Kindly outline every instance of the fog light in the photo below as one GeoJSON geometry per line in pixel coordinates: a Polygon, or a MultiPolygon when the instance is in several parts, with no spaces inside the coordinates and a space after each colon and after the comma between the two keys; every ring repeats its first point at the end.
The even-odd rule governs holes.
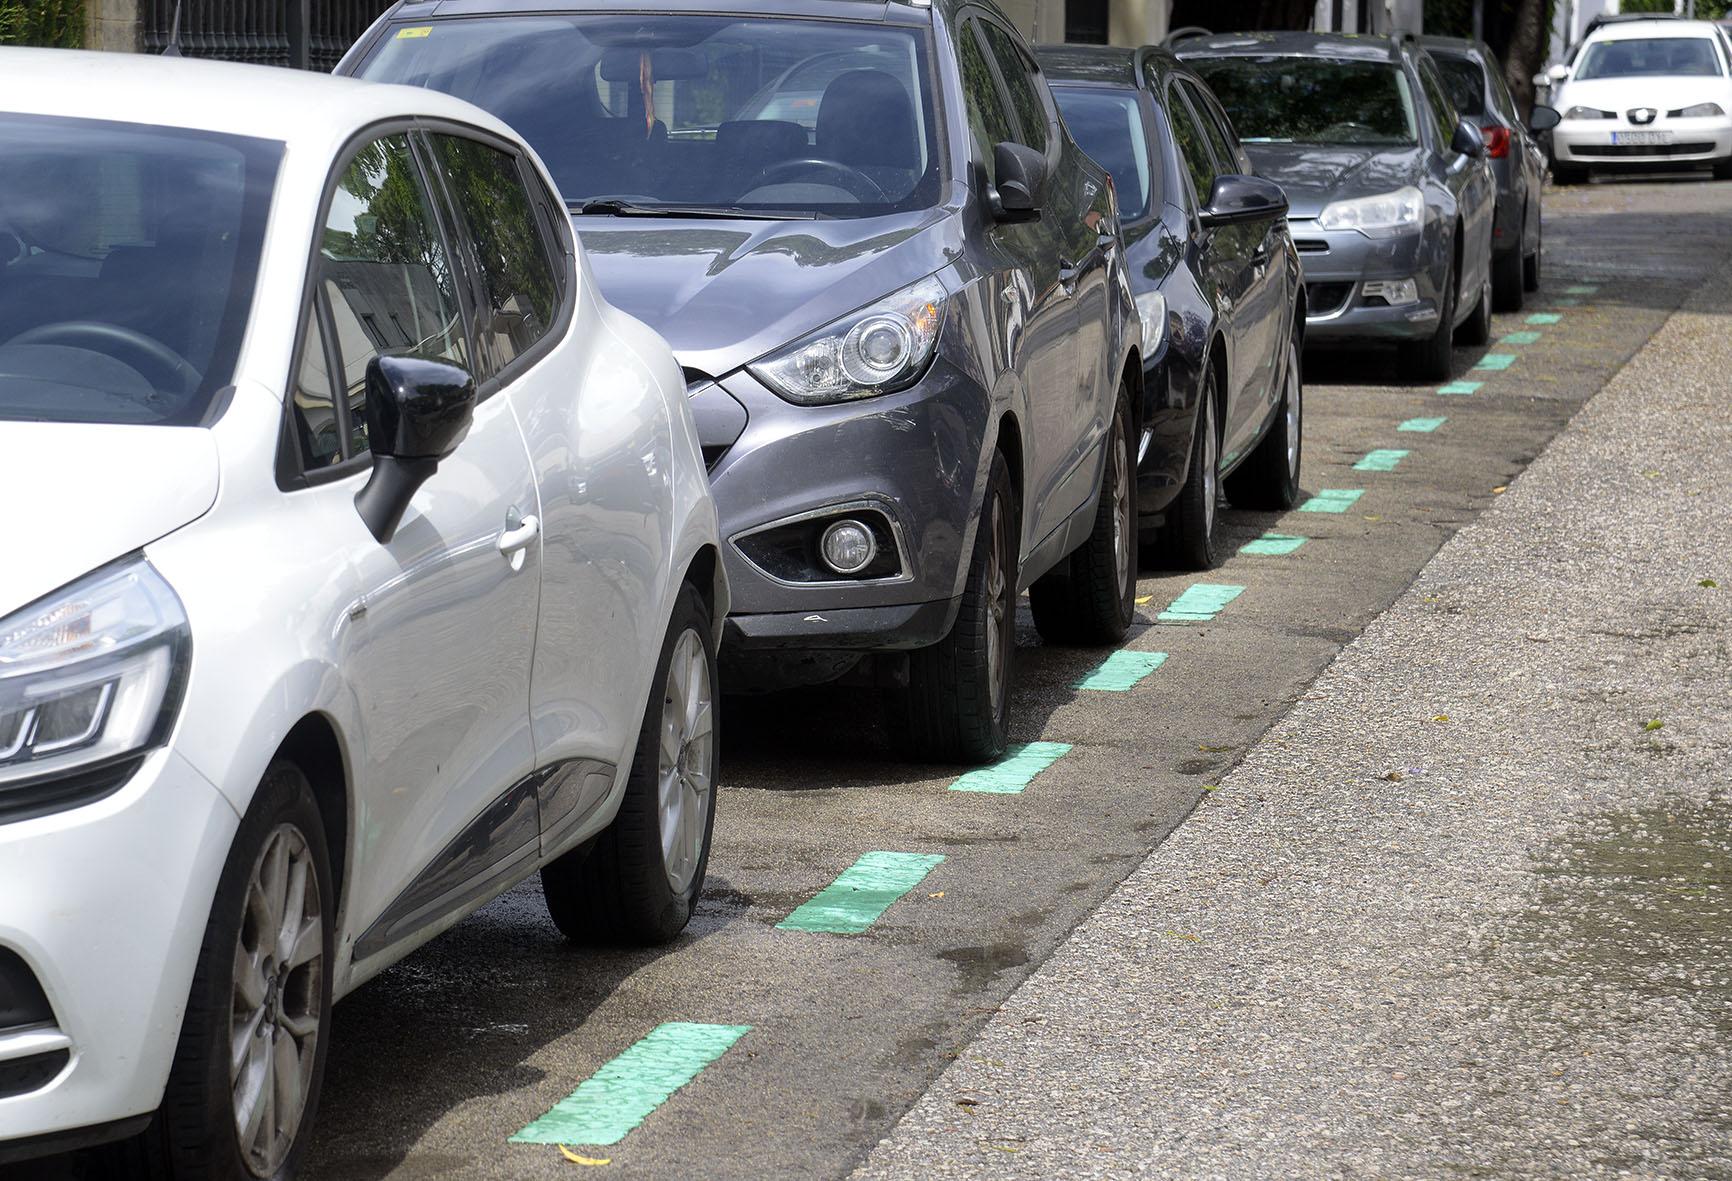
{"type": "Polygon", "coordinates": [[[845,575],[852,575],[866,568],[877,555],[877,543],[867,526],[853,519],[845,519],[832,524],[825,529],[821,537],[820,551],[824,561],[834,572],[845,575]]]}
{"type": "Polygon", "coordinates": [[[1418,302],[1417,284],[1413,278],[1396,280],[1370,281],[1363,284],[1362,294],[1368,298],[1381,298],[1391,306],[1400,306],[1418,302]]]}

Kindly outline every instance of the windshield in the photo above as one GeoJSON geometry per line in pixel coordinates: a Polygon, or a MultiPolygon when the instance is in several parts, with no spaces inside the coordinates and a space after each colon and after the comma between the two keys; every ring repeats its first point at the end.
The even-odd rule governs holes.
{"type": "Polygon", "coordinates": [[[163,127],[0,113],[0,420],[180,425],[199,422],[215,392],[230,383],[252,299],[256,265],[281,146],[274,142],[163,127]]]}
{"type": "Polygon", "coordinates": [[[751,211],[763,215],[859,217],[923,207],[937,200],[939,179],[924,37],[912,29],[850,22],[635,13],[629,16],[508,16],[406,25],[389,34],[359,72],[363,77],[442,90],[487,108],[519,131],[541,155],[573,209],[591,202],[614,202],[594,213],[631,212],[621,206],[751,211]]]}
{"type": "Polygon", "coordinates": [[[1486,80],[1478,64],[1469,59],[1434,54],[1433,58],[1459,114],[1468,117],[1479,117],[1486,113],[1484,94],[1486,80]]]}
{"type": "Polygon", "coordinates": [[[1127,222],[1136,221],[1148,208],[1149,196],[1154,187],[1147,138],[1142,125],[1136,93],[1096,88],[1053,86],[1053,93],[1073,137],[1086,153],[1111,174],[1119,199],[1122,219],[1127,222]]]}
{"type": "Polygon", "coordinates": [[[1573,77],[1579,80],[1644,76],[1718,76],[1722,72],[1712,41],[1704,37],[1673,37],[1664,38],[1624,39],[1592,43],[1586,49],[1573,77]]]}
{"type": "Polygon", "coordinates": [[[1227,111],[1242,142],[1385,146],[1412,146],[1418,144],[1417,123],[1407,76],[1397,65],[1321,58],[1236,56],[1210,59],[1187,59],[1187,63],[1205,78],[1227,111]]]}

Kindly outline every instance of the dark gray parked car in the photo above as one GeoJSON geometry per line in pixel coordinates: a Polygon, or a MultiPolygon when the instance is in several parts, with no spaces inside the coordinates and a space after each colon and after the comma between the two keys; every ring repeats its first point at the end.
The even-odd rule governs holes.
{"type": "Polygon", "coordinates": [[[1493,236],[1493,290],[1497,311],[1520,311],[1525,291],[1538,290],[1542,258],[1542,191],[1547,159],[1536,135],[1557,125],[1559,114],[1547,106],[1535,106],[1527,123],[1520,118],[1500,62],[1484,42],[1427,37],[1420,41],[1435,62],[1460,115],[1479,124],[1497,183],[1497,202],[1493,236]]]}
{"type": "Polygon", "coordinates": [[[1049,640],[1104,644],[1122,637],[1132,617],[1135,576],[1132,489],[1143,371],[1110,178],[1071,142],[1039,67],[1012,25],[991,3],[826,0],[619,0],[519,5],[503,0],[399,3],[355,45],[340,71],[448,91],[499,114],[536,148],[567,196],[596,281],[611,302],[659,329],[682,359],[720,513],[733,599],[723,652],[727,688],[774,688],[856,676],[900,691],[898,717],[908,748],[937,757],[980,761],[1004,750],[1017,591],[1029,588],[1036,625],[1049,640]]]}
{"type": "Polygon", "coordinates": [[[1222,102],[1259,173],[1283,186],[1291,203],[1290,223],[1306,275],[1308,344],[1391,342],[1400,344],[1403,370],[1417,380],[1449,377],[1453,336],[1473,345],[1489,339],[1492,298],[1491,250],[1496,188],[1480,131],[1458,114],[1434,63],[1410,36],[1390,39],[1319,33],[1255,33],[1199,36],[1178,43],[1178,56],[1204,77],[1222,102]]]}

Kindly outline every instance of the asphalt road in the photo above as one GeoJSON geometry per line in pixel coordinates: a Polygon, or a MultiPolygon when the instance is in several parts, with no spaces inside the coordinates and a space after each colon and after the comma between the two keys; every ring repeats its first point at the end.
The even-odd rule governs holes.
{"type": "MultiPolygon", "coordinates": [[[[1166,662],[1127,693],[1075,689],[1109,652],[1043,647],[1023,612],[1012,715],[1013,740],[1067,743],[1071,748],[1019,794],[949,792],[955,771],[897,760],[868,693],[835,690],[727,703],[722,791],[705,902],[684,937],[657,952],[598,952],[567,947],[546,917],[536,883],[521,886],[345,1000],[335,1013],[333,1054],[306,1176],[317,1179],[520,1178],[567,1175],[574,1167],[555,1146],[507,1142],[603,1065],[665,1021],[751,1026],[733,1046],[616,1145],[573,1149],[620,1176],[839,1177],[856,1166],[1006,997],[1197,804],[1357,633],[1404,589],[1447,537],[1474,518],[1728,253],[1732,183],[1630,182],[1548,193],[1544,287],[1520,314],[1496,317],[1493,338],[1535,331],[1532,342],[1456,352],[1458,378],[1484,383],[1468,396],[1395,383],[1392,352],[1308,357],[1304,490],[1363,489],[1345,513],[1224,514],[1227,562],[1207,576],[1143,570],[1132,650],[1168,653],[1166,662]],[[942,854],[944,860],[864,933],[845,937],[775,926],[867,851],[942,854]],[[1244,587],[1211,623],[1156,624],[1155,615],[1195,582],[1244,587]],[[1308,540],[1286,555],[1238,555],[1238,547],[1271,529],[1308,540]],[[1355,470],[1368,451],[1406,449],[1391,471],[1355,470]],[[1515,358],[1507,368],[1468,372],[1486,351],[1515,358]],[[1445,418],[1432,432],[1396,429],[1409,419],[1445,418]],[[1534,314],[1560,314],[1556,323],[1528,324],[1534,314]]],[[[90,1173],[66,1162],[32,1170],[32,1181],[90,1173]]]]}

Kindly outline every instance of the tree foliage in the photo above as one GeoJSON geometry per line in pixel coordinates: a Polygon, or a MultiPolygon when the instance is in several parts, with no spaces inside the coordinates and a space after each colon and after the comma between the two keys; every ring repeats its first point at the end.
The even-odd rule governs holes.
{"type": "Polygon", "coordinates": [[[0,0],[0,44],[73,48],[82,47],[85,32],[84,0],[0,0]]]}

